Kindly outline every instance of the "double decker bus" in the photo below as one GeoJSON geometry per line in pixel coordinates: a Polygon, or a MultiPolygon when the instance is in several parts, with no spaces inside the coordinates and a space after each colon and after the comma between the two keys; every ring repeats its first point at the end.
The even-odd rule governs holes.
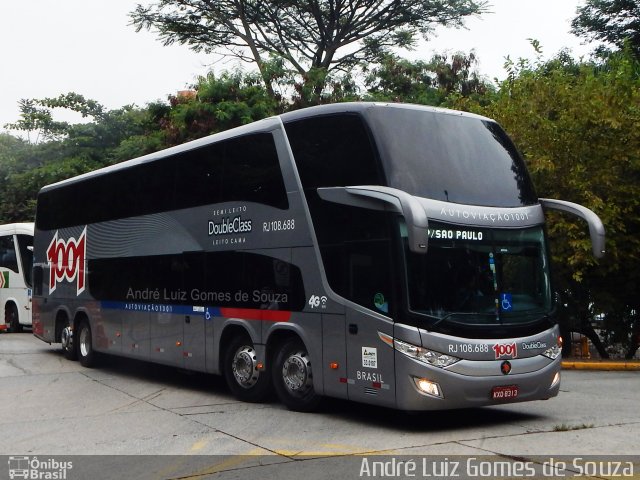
{"type": "Polygon", "coordinates": [[[457,408],[551,398],[559,392],[561,339],[554,316],[543,208],[560,209],[580,216],[588,222],[595,256],[604,254],[604,227],[593,211],[569,202],[537,198],[523,161],[501,127],[490,119],[461,112],[404,104],[347,103],[314,107],[277,116],[47,186],[39,192],[36,217],[34,287],[34,334],[46,342],[60,342],[65,355],[91,367],[98,354],[114,354],[224,376],[233,395],[244,401],[261,401],[273,389],[288,408],[303,411],[313,410],[323,395],[408,410],[457,408]]]}
{"type": "Polygon", "coordinates": [[[2,316],[3,320],[0,324],[0,331],[21,332],[24,326],[30,327],[32,323],[32,272],[34,223],[14,223],[12,224],[0,225],[0,306],[3,310],[2,316]]]}

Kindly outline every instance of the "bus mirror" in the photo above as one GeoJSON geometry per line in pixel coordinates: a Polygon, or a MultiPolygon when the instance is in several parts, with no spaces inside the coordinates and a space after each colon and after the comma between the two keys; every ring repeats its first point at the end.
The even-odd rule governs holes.
{"type": "Polygon", "coordinates": [[[375,210],[392,211],[400,214],[404,217],[407,226],[409,246],[410,250],[416,253],[426,253],[428,244],[428,218],[424,209],[417,199],[405,192],[397,189],[381,186],[351,186],[347,187],[330,187],[317,189],[319,196],[324,200],[336,203],[375,210]]]}
{"type": "Polygon", "coordinates": [[[540,198],[539,201],[544,208],[566,212],[584,219],[587,223],[589,227],[590,236],[592,244],[592,251],[595,258],[602,258],[605,253],[605,230],[602,222],[598,216],[591,210],[581,205],[566,201],[552,199],[540,198]]]}

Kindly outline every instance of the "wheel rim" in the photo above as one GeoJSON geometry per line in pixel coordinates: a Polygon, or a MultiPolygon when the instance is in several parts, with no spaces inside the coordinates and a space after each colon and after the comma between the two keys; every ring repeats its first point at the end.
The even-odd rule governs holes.
{"type": "Polygon", "coordinates": [[[19,325],[17,312],[13,306],[7,306],[5,310],[5,323],[8,324],[10,329],[14,332],[18,330],[19,325]]]}
{"type": "Polygon", "coordinates": [[[283,380],[286,387],[290,392],[298,396],[303,395],[312,388],[311,364],[305,352],[299,351],[289,356],[283,364],[282,373],[283,380]]]}
{"type": "Polygon", "coordinates": [[[67,326],[62,330],[61,335],[61,343],[62,347],[64,350],[68,350],[71,348],[72,344],[72,334],[71,330],[69,326],[67,326]]]}
{"type": "Polygon", "coordinates": [[[91,342],[89,329],[85,327],[81,329],[79,341],[79,347],[81,355],[84,357],[88,356],[91,352],[91,342]]]}
{"type": "Polygon", "coordinates": [[[233,358],[232,365],[232,372],[236,382],[243,388],[250,388],[256,384],[259,377],[259,373],[257,365],[257,357],[254,349],[249,346],[241,346],[236,352],[233,358]]]}

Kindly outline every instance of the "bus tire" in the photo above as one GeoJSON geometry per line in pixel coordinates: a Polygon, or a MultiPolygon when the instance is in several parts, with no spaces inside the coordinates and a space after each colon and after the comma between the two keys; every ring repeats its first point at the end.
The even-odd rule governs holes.
{"type": "Polygon", "coordinates": [[[69,320],[63,320],[64,322],[63,326],[60,332],[60,339],[63,353],[64,357],[68,360],[73,361],[77,360],[77,346],[74,340],[74,332],[70,323],[69,320]]]}
{"type": "Polygon", "coordinates": [[[92,335],[90,326],[88,320],[81,320],[78,325],[75,335],[77,355],[81,365],[87,368],[92,368],[96,362],[96,354],[94,351],[92,344],[92,335]]]}
{"type": "Polygon", "coordinates": [[[229,388],[235,397],[242,401],[256,403],[265,400],[271,391],[271,381],[268,371],[258,369],[258,364],[257,355],[253,344],[250,338],[246,335],[233,337],[225,351],[223,363],[224,377],[229,388]]]}
{"type": "Polygon", "coordinates": [[[22,332],[22,327],[19,322],[19,318],[18,313],[16,306],[12,303],[8,303],[5,307],[5,324],[9,324],[10,331],[14,333],[18,333],[22,332]]]}
{"type": "Polygon", "coordinates": [[[320,403],[322,397],[316,393],[313,386],[313,374],[307,349],[299,339],[289,339],[280,345],[273,362],[273,382],[277,395],[284,405],[293,411],[308,412],[316,410],[320,403]]]}

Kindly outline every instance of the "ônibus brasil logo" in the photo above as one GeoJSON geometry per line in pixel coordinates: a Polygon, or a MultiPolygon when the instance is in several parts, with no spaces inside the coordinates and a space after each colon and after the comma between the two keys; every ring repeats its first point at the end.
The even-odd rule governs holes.
{"type": "Polygon", "coordinates": [[[86,236],[87,228],[85,227],[78,239],[72,237],[67,240],[57,238],[60,232],[56,232],[47,250],[47,258],[50,263],[49,295],[56,290],[57,284],[63,281],[72,282],[77,280],[77,295],[79,295],[85,290],[85,270],[84,266],[86,257],[86,236]]]}

